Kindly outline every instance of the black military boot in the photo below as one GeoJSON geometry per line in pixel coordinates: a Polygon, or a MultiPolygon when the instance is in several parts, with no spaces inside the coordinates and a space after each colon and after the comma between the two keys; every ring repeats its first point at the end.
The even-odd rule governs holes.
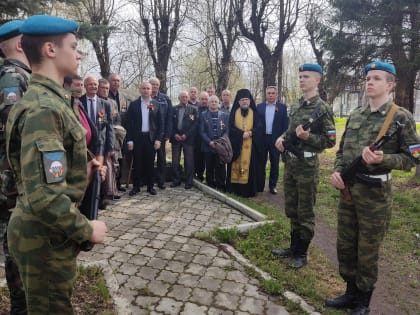
{"type": "Polygon", "coordinates": [[[296,249],[295,253],[292,257],[290,264],[290,266],[296,269],[299,269],[303,267],[307,264],[307,252],[310,242],[310,241],[299,239],[296,249]]]}
{"type": "Polygon", "coordinates": [[[356,306],[356,302],[358,290],[356,285],[352,280],[351,282],[347,282],[347,286],[346,290],[344,294],[336,298],[328,299],[325,300],[325,306],[330,307],[338,309],[352,309],[356,306]]]}
{"type": "Polygon", "coordinates": [[[370,301],[373,291],[363,292],[359,290],[357,296],[356,304],[355,308],[352,309],[351,315],[368,315],[370,311],[369,307],[370,301]]]}
{"type": "Polygon", "coordinates": [[[292,231],[290,235],[291,239],[290,247],[286,249],[275,249],[271,251],[272,255],[275,256],[283,258],[293,256],[296,250],[296,247],[299,240],[299,236],[298,231],[292,231]]]}

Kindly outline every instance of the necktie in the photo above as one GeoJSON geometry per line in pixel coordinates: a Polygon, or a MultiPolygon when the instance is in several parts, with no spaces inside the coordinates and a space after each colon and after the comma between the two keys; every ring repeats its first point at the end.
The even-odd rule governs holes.
{"type": "Polygon", "coordinates": [[[96,115],[94,105],[93,99],[88,99],[90,104],[89,105],[89,113],[90,117],[93,122],[96,122],[96,115]]]}

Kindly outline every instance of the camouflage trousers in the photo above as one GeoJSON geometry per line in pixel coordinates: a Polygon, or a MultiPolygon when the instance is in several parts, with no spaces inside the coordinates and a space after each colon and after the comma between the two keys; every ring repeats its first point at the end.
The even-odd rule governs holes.
{"type": "Polygon", "coordinates": [[[10,254],[17,265],[25,289],[28,313],[32,315],[58,314],[63,315],[74,313],[71,303],[71,298],[73,286],[76,276],[76,258],[79,251],[77,244],[70,240],[64,235],[58,231],[54,231],[45,225],[24,213],[21,209],[15,208],[10,219],[8,229],[8,242],[10,254]]]}
{"type": "Polygon", "coordinates": [[[381,187],[370,187],[361,183],[354,184],[350,189],[352,197],[352,201],[346,201],[341,197],[339,202],[337,234],[337,253],[339,264],[339,272],[343,279],[348,282],[350,281],[355,282],[358,288],[365,292],[373,290],[377,280],[379,251],[381,243],[388,228],[391,216],[392,199],[391,182],[384,182],[381,187]]]}
{"type": "MultiPolygon", "coordinates": [[[[5,274],[9,291],[11,308],[10,309],[10,315],[16,315],[27,314],[26,309],[25,292],[19,275],[18,268],[10,256],[8,247],[7,242],[7,227],[9,219],[9,215],[5,216],[0,216],[0,240],[3,246],[3,250],[5,258],[5,274]]],[[[1,209],[6,209],[6,204],[0,202],[1,209]]]]}
{"type": "Polygon", "coordinates": [[[285,212],[291,223],[291,231],[298,231],[301,240],[309,241],[314,237],[315,215],[313,209],[316,199],[317,186],[319,181],[319,161],[317,156],[300,160],[297,158],[291,158],[290,156],[286,156],[285,168],[283,177],[284,183],[285,205],[285,212]]]}

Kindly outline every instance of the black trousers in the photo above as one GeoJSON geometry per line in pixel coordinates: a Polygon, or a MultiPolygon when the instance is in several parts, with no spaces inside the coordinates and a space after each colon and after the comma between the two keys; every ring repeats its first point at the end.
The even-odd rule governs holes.
{"type": "Polygon", "coordinates": [[[156,177],[158,185],[163,185],[166,181],[166,150],[165,145],[166,141],[162,141],[160,149],[156,151],[157,159],[156,177]]]}
{"type": "Polygon", "coordinates": [[[181,179],[181,169],[180,164],[181,150],[183,151],[184,157],[185,181],[186,184],[191,185],[193,184],[194,166],[194,145],[185,144],[180,142],[172,143],[172,157],[173,169],[174,173],[173,180],[174,183],[180,183],[181,179]]]}
{"type": "Polygon", "coordinates": [[[140,187],[141,183],[147,184],[147,189],[153,188],[154,174],[154,158],[155,154],[154,145],[150,139],[149,133],[141,133],[134,142],[134,152],[133,169],[134,167],[133,186],[136,187],[140,187]]]}
{"type": "Polygon", "coordinates": [[[259,164],[258,179],[258,191],[260,192],[264,191],[265,181],[265,168],[269,157],[270,162],[269,187],[270,189],[274,189],[278,181],[279,173],[279,169],[280,153],[275,146],[275,140],[272,135],[264,135],[264,142],[262,160],[259,164]]]}
{"type": "Polygon", "coordinates": [[[196,142],[195,146],[194,147],[194,172],[198,179],[203,180],[204,178],[204,173],[206,166],[205,162],[206,160],[205,154],[201,150],[201,143],[196,142]]]}
{"type": "Polygon", "coordinates": [[[212,152],[205,152],[206,172],[206,180],[207,184],[211,187],[217,187],[215,188],[225,189],[226,175],[226,164],[220,164],[219,159],[217,154],[212,152]]]}

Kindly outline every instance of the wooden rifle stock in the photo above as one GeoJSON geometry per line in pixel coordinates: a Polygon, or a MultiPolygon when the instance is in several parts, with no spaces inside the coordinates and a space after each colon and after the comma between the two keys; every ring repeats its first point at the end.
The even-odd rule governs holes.
{"type": "MultiPolygon", "coordinates": [[[[85,214],[88,220],[97,220],[100,198],[100,189],[102,181],[100,167],[104,164],[104,156],[97,156],[96,158],[100,164],[100,165],[95,168],[92,180],[92,192],[90,202],[90,206],[88,210],[85,214]]],[[[90,251],[94,246],[94,244],[88,240],[83,242],[80,246],[80,250],[85,251],[90,251]]]]}

